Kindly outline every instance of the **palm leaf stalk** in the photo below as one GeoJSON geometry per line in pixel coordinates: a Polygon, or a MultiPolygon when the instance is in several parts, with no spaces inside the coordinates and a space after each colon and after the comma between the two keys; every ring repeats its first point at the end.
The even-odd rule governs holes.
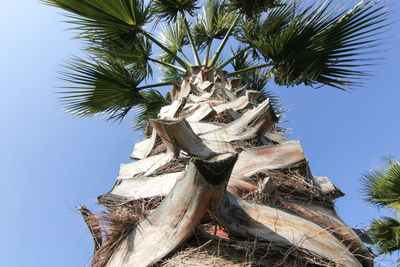
{"type": "Polygon", "coordinates": [[[232,23],[226,34],[217,50],[216,50],[215,54],[211,60],[209,67],[210,66],[215,66],[215,65],[225,46],[230,36],[240,18],[238,15],[232,23]]]}
{"type": "Polygon", "coordinates": [[[160,60],[152,58],[147,58],[151,61],[165,66],[171,68],[178,70],[178,71],[185,72],[186,70],[182,68],[167,62],[160,60]]]}
{"type": "Polygon", "coordinates": [[[190,66],[184,61],[180,58],[174,53],[171,51],[160,42],[156,39],[150,34],[144,31],[143,30],[143,34],[153,42],[159,47],[167,53],[183,67],[187,70],[190,70],[190,66]]]}
{"type": "Polygon", "coordinates": [[[208,40],[207,44],[206,53],[204,58],[203,63],[204,66],[208,66],[209,62],[210,52],[212,44],[212,40],[213,41],[211,38],[210,40],[208,40]]]}
{"type": "Polygon", "coordinates": [[[186,16],[183,12],[182,14],[183,18],[186,29],[188,36],[189,41],[192,49],[192,52],[194,56],[196,66],[201,66],[200,60],[197,49],[196,49],[193,38],[188,21],[187,22],[186,16]]]}
{"type": "Polygon", "coordinates": [[[263,64],[249,67],[244,69],[241,69],[237,71],[232,72],[227,74],[227,77],[230,77],[240,75],[240,74],[254,71],[260,69],[272,66],[272,63],[266,63],[268,64],[263,64]]]}
{"type": "Polygon", "coordinates": [[[236,59],[241,56],[249,50],[252,48],[249,46],[247,47],[243,49],[242,49],[230,58],[221,64],[218,65],[218,67],[222,69],[223,68],[230,63],[236,59]]]}

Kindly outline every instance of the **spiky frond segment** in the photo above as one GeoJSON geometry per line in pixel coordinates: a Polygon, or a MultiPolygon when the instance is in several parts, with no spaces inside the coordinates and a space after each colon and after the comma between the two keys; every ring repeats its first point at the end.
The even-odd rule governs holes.
{"type": "Polygon", "coordinates": [[[261,13],[268,10],[269,9],[274,7],[279,6],[280,2],[279,0],[230,0],[229,3],[229,10],[234,10],[239,12],[251,18],[251,17],[260,16],[261,13]]]}
{"type": "Polygon", "coordinates": [[[270,11],[247,35],[253,38],[248,39],[252,46],[257,48],[267,62],[272,62],[275,76],[275,82],[280,85],[292,86],[300,84],[311,85],[317,84],[328,85],[342,89],[357,84],[357,79],[367,73],[356,68],[366,65],[361,62],[366,59],[363,55],[376,45],[383,28],[386,26],[385,19],[388,14],[385,7],[374,0],[362,1],[351,10],[347,12],[338,12],[338,7],[327,9],[332,5],[330,0],[319,6],[298,10],[296,3],[287,4],[270,11]]]}
{"type": "Polygon", "coordinates": [[[163,73],[162,78],[162,82],[179,82],[182,78],[183,72],[181,72],[175,69],[164,66],[160,66],[160,70],[161,69],[163,73]]]}
{"type": "Polygon", "coordinates": [[[197,24],[195,24],[193,28],[195,44],[202,50],[214,39],[222,39],[225,35],[227,31],[235,19],[234,13],[227,10],[227,5],[225,1],[211,0],[207,0],[205,5],[202,10],[203,10],[203,16],[197,16],[197,24]]]}
{"type": "Polygon", "coordinates": [[[383,217],[379,220],[373,220],[373,221],[368,230],[369,235],[377,246],[379,254],[392,253],[400,249],[400,222],[394,218],[388,217],[383,217]]]}
{"type": "Polygon", "coordinates": [[[154,0],[152,6],[152,10],[154,14],[158,15],[159,18],[168,21],[174,20],[174,21],[178,18],[178,14],[182,14],[186,12],[191,16],[194,16],[196,9],[198,9],[197,4],[198,0],[154,0]]]}
{"type": "Polygon", "coordinates": [[[379,207],[390,207],[400,211],[400,162],[390,158],[385,160],[387,165],[384,169],[379,169],[372,171],[366,172],[363,177],[362,184],[363,182],[363,193],[366,201],[375,205],[379,207]]]}
{"type": "Polygon", "coordinates": [[[149,59],[152,53],[152,48],[151,43],[145,38],[141,35],[137,35],[133,38],[130,38],[127,40],[121,38],[117,39],[106,39],[102,41],[91,41],[89,46],[85,49],[95,58],[103,59],[105,58],[116,59],[120,60],[122,64],[126,66],[133,65],[142,71],[145,78],[153,74],[148,58],[149,59]]]}
{"type": "Polygon", "coordinates": [[[160,92],[156,90],[151,89],[149,90],[140,92],[141,96],[143,97],[144,101],[143,103],[138,105],[136,111],[134,122],[134,129],[136,130],[143,129],[147,124],[150,119],[155,119],[161,108],[166,105],[165,99],[160,92]]]}
{"type": "MultiPolygon", "coordinates": [[[[171,22],[161,27],[161,31],[159,32],[160,38],[161,43],[171,51],[175,55],[180,51],[181,51],[184,46],[189,44],[187,37],[187,34],[185,30],[184,22],[182,16],[175,21],[176,22],[171,22]]],[[[160,60],[169,63],[174,63],[175,59],[170,54],[165,52],[160,55],[160,60]]]]}
{"type": "Polygon", "coordinates": [[[113,39],[123,36],[137,33],[141,31],[141,27],[150,21],[150,10],[149,5],[145,5],[144,1],[136,0],[104,1],[106,0],[41,0],[46,4],[63,9],[71,13],[69,16],[72,20],[71,23],[77,25],[76,29],[80,31],[79,37],[98,40],[105,38],[109,38],[113,39]]]}
{"type": "Polygon", "coordinates": [[[73,58],[66,67],[68,70],[62,73],[62,79],[66,81],[78,85],[75,87],[72,86],[68,87],[69,91],[61,92],[63,95],[61,99],[65,106],[66,110],[75,115],[81,117],[86,117],[94,115],[98,113],[102,113],[110,119],[117,120],[124,118],[130,109],[139,104],[143,104],[145,101],[137,88],[139,84],[143,81],[145,77],[140,69],[133,66],[128,67],[119,60],[107,58],[101,59],[92,59],[91,62],[77,58],[73,58]]]}

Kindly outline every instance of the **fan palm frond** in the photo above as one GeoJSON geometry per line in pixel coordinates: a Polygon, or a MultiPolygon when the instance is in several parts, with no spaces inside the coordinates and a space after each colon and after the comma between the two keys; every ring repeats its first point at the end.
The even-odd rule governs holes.
{"type": "Polygon", "coordinates": [[[195,44],[202,50],[210,43],[212,39],[222,39],[231,25],[234,21],[235,17],[234,13],[227,10],[227,5],[225,1],[213,0],[208,0],[203,8],[203,16],[197,16],[197,24],[195,24],[193,28],[195,44]]]}
{"type": "Polygon", "coordinates": [[[377,246],[379,254],[387,253],[391,253],[400,249],[400,222],[394,218],[388,217],[383,217],[379,220],[375,220],[374,219],[367,232],[377,246]]]}
{"type": "Polygon", "coordinates": [[[234,70],[237,71],[239,70],[248,68],[253,65],[249,58],[249,54],[247,51],[243,52],[244,49],[240,47],[238,47],[236,51],[232,51],[232,54],[237,56],[232,60],[231,64],[234,70]]]}
{"type": "MultiPolygon", "coordinates": [[[[174,22],[170,22],[167,24],[162,26],[159,34],[160,36],[161,43],[171,51],[175,55],[180,51],[181,51],[184,46],[189,44],[186,33],[184,24],[182,16],[174,22]]],[[[175,59],[171,55],[170,53],[164,53],[160,55],[160,60],[164,61],[168,63],[174,63],[175,59]]]]}
{"type": "Polygon", "coordinates": [[[229,3],[229,9],[237,11],[247,16],[248,17],[253,17],[260,16],[261,13],[266,11],[269,9],[280,5],[280,1],[278,0],[230,0],[229,3]]]}
{"type": "Polygon", "coordinates": [[[140,93],[144,101],[138,105],[136,111],[136,115],[134,119],[134,126],[135,130],[143,129],[146,125],[149,120],[152,119],[157,118],[157,115],[162,107],[167,104],[166,103],[165,99],[160,92],[156,90],[151,89],[146,91],[141,91],[140,93]]]}
{"type": "Polygon", "coordinates": [[[72,19],[71,23],[79,25],[75,28],[81,31],[79,37],[89,38],[89,39],[116,38],[125,35],[134,34],[141,31],[141,27],[150,21],[150,10],[149,5],[145,5],[144,1],[136,0],[105,1],[103,0],[41,0],[46,4],[60,8],[72,13],[68,16],[72,19]]]}
{"type": "Polygon", "coordinates": [[[131,108],[145,101],[137,88],[139,84],[143,81],[145,77],[140,69],[133,66],[128,67],[119,60],[111,59],[92,59],[91,62],[79,58],[75,58],[70,61],[66,67],[68,71],[62,72],[62,79],[68,82],[79,85],[75,87],[73,86],[68,87],[69,91],[61,92],[64,95],[60,98],[64,104],[67,111],[77,116],[84,117],[88,117],[100,113],[104,113],[108,118],[117,120],[124,118],[131,108]]]}
{"type": "Polygon", "coordinates": [[[162,78],[162,82],[178,82],[181,80],[183,73],[184,72],[181,72],[176,69],[172,68],[162,65],[160,65],[160,68],[163,73],[162,78]]]}
{"type": "Polygon", "coordinates": [[[366,172],[363,177],[362,184],[363,182],[363,192],[366,201],[375,205],[379,207],[390,207],[400,211],[400,162],[390,158],[385,160],[387,165],[385,169],[379,169],[372,171],[366,172]]]}
{"type": "Polygon", "coordinates": [[[366,65],[361,62],[366,59],[362,56],[366,51],[371,52],[371,48],[377,44],[378,38],[386,24],[385,19],[388,13],[385,6],[374,0],[364,0],[348,12],[334,12],[339,8],[327,9],[332,5],[330,0],[317,7],[309,7],[299,12],[292,4],[287,4],[269,12],[266,16],[265,23],[261,23],[260,33],[251,40],[252,45],[256,47],[266,60],[274,65],[275,83],[282,85],[290,86],[303,83],[307,85],[319,84],[328,85],[342,89],[355,84],[359,77],[365,75],[365,71],[357,70],[358,68],[366,65]],[[289,16],[285,15],[289,11],[293,13],[289,16]]]}
{"type": "Polygon", "coordinates": [[[140,35],[138,35],[132,40],[127,41],[121,38],[117,39],[107,39],[100,41],[92,40],[90,44],[86,49],[94,58],[104,59],[105,58],[118,58],[121,62],[123,64],[129,67],[129,65],[133,65],[142,71],[145,77],[152,75],[152,69],[149,63],[149,59],[152,53],[152,49],[151,44],[147,39],[140,35]]]}
{"type": "Polygon", "coordinates": [[[185,12],[194,17],[195,11],[198,7],[196,6],[198,1],[199,0],[154,0],[152,6],[152,11],[161,18],[167,21],[175,20],[178,18],[178,14],[182,14],[185,12]]]}

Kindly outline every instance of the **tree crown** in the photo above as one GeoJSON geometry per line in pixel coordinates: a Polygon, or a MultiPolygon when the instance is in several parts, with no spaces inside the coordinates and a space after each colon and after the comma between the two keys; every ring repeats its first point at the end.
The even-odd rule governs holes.
{"type": "MultiPolygon", "coordinates": [[[[139,112],[136,122],[139,127],[149,118],[155,115],[165,102],[164,98],[155,88],[178,82],[183,74],[196,66],[202,66],[220,69],[229,68],[228,76],[238,76],[249,89],[261,91],[267,97],[269,93],[265,86],[272,80],[278,85],[291,86],[302,84],[313,86],[326,85],[345,90],[359,84],[359,79],[367,74],[361,67],[372,64],[370,53],[379,43],[379,39],[388,23],[386,6],[375,0],[362,0],[350,10],[345,10],[331,1],[316,5],[297,0],[280,1],[206,0],[203,7],[197,0],[156,0],[152,1],[128,0],[41,0],[46,4],[66,10],[71,22],[79,33],[77,37],[84,40],[87,58],[73,58],[67,64],[61,78],[70,83],[61,98],[68,112],[84,118],[99,113],[105,113],[109,119],[123,119],[132,108],[139,112]],[[163,72],[162,83],[148,84],[156,65],[163,72]],[[229,43],[233,55],[224,60],[221,55],[229,43]],[[161,30],[157,36],[148,30],[155,27],[161,30]],[[192,51],[194,62],[187,55],[188,51],[192,51]],[[163,52],[159,55],[154,55],[155,48],[163,52]]],[[[276,98],[271,102],[279,103],[276,98]]]]}

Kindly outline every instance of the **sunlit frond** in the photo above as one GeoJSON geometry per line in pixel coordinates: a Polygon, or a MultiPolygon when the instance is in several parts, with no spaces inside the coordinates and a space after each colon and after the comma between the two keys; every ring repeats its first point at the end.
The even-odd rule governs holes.
{"type": "Polygon", "coordinates": [[[66,67],[68,70],[62,73],[62,79],[78,86],[68,86],[69,91],[63,92],[61,98],[66,110],[77,116],[86,117],[101,113],[105,114],[110,119],[122,119],[132,107],[145,102],[137,87],[144,80],[144,76],[139,69],[132,66],[129,68],[120,61],[113,59],[107,59],[101,60],[93,58],[90,62],[79,58],[75,58],[70,61],[66,67]]]}
{"type": "Polygon", "coordinates": [[[92,39],[113,38],[117,38],[125,35],[134,34],[140,31],[142,26],[149,22],[150,18],[149,7],[144,4],[144,1],[136,0],[104,1],[105,0],[41,0],[46,4],[64,9],[70,13],[69,17],[72,19],[71,23],[77,25],[76,29],[80,31],[79,37],[82,37],[92,39]]]}
{"type": "Polygon", "coordinates": [[[173,68],[171,68],[164,66],[160,66],[160,68],[163,73],[162,78],[162,82],[178,82],[181,80],[183,72],[181,72],[173,68]]]}
{"type": "Polygon", "coordinates": [[[383,217],[379,220],[373,220],[373,221],[368,230],[368,234],[372,239],[375,245],[377,246],[379,254],[386,253],[391,253],[400,249],[400,222],[394,218],[388,217],[383,217]]]}
{"type": "Polygon", "coordinates": [[[86,49],[94,58],[98,58],[102,59],[106,58],[115,59],[119,59],[124,66],[134,65],[138,70],[140,69],[145,77],[152,75],[152,69],[148,60],[152,52],[151,42],[150,42],[141,35],[137,35],[131,40],[127,41],[121,38],[117,39],[106,39],[99,41],[94,40],[90,42],[88,47],[86,49]]]}
{"type": "MultiPolygon", "coordinates": [[[[176,54],[180,51],[182,51],[182,47],[189,44],[185,30],[184,22],[182,16],[174,22],[170,22],[167,24],[162,26],[160,32],[159,31],[160,39],[161,43],[166,47],[173,53],[176,54]]],[[[160,59],[166,62],[170,63],[174,63],[174,58],[168,53],[164,53],[160,55],[160,59]]]]}
{"type": "Polygon", "coordinates": [[[156,90],[151,89],[149,90],[140,92],[140,93],[144,100],[144,102],[136,107],[136,112],[134,120],[134,126],[135,130],[143,129],[147,124],[150,119],[155,119],[161,108],[166,105],[165,98],[161,94],[161,93],[156,90]]]}
{"type": "Polygon", "coordinates": [[[363,193],[365,197],[365,200],[379,207],[390,207],[396,209],[400,212],[400,162],[393,159],[387,159],[385,168],[367,172],[365,173],[362,181],[363,183],[363,193]]]}
{"type": "Polygon", "coordinates": [[[235,19],[235,13],[227,11],[227,6],[224,1],[212,0],[207,0],[203,8],[203,16],[197,16],[197,24],[194,25],[193,29],[195,42],[198,47],[203,50],[209,43],[213,39],[222,39],[225,35],[227,31],[235,19]]]}
{"type": "Polygon", "coordinates": [[[357,83],[357,79],[366,73],[358,67],[366,66],[365,61],[368,57],[363,56],[367,52],[371,53],[371,48],[378,44],[379,37],[386,25],[387,10],[385,6],[374,0],[362,1],[349,12],[339,11],[339,7],[331,8],[331,0],[319,6],[306,8],[299,11],[296,7],[290,8],[289,4],[270,11],[260,25],[260,33],[248,41],[257,48],[267,61],[271,61],[274,66],[275,81],[277,84],[290,86],[303,83],[307,85],[322,84],[333,86],[342,89],[357,83]],[[291,10],[292,15],[286,15],[291,10]]]}

